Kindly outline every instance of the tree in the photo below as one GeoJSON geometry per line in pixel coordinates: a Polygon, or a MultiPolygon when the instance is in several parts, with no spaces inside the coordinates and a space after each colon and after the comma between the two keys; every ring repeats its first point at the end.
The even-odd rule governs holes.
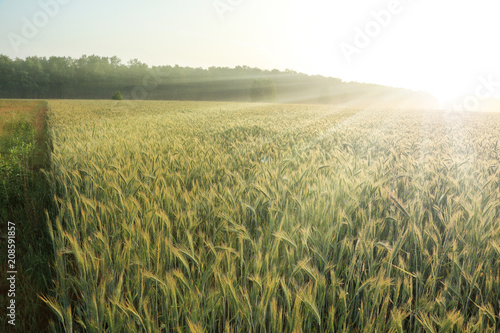
{"type": "Polygon", "coordinates": [[[400,104],[403,98],[404,103],[435,108],[432,96],[398,88],[352,82],[344,82],[339,79],[315,75],[311,76],[292,71],[266,70],[244,66],[234,68],[224,67],[197,68],[176,66],[159,66],[151,68],[135,58],[124,65],[118,57],[84,56],[77,59],[69,57],[28,57],[24,59],[12,59],[0,53],[0,98],[36,98],[109,99],[114,91],[124,91],[124,95],[159,100],[203,100],[226,101],[248,101],[249,97],[254,101],[276,101],[290,103],[321,103],[346,104],[352,101],[353,105],[400,104]]]}
{"type": "Polygon", "coordinates": [[[276,88],[275,84],[273,80],[268,78],[266,79],[254,79],[250,95],[252,101],[261,101],[270,102],[275,100],[276,96],[276,88]]]}
{"type": "Polygon", "coordinates": [[[120,91],[116,91],[112,96],[111,98],[114,100],[121,100],[123,99],[122,95],[120,91]]]}

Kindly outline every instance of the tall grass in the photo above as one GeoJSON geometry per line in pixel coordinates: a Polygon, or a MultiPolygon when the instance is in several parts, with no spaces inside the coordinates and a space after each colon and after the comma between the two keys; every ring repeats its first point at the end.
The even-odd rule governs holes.
{"type": "Polygon", "coordinates": [[[59,214],[48,222],[54,249],[55,291],[42,297],[58,318],[53,330],[100,332],[242,332],[321,332],[325,331],[382,332],[492,332],[500,330],[500,220],[499,159],[500,115],[411,111],[367,111],[314,106],[219,103],[140,102],[132,108],[120,102],[88,101],[51,101],[51,135],[54,146],[50,176],[59,214]]]}
{"type": "MultiPolygon", "coordinates": [[[[0,100],[0,229],[4,238],[0,251],[0,259],[3,272],[14,270],[7,268],[7,221],[15,223],[16,227],[15,244],[16,248],[15,269],[18,273],[15,292],[16,310],[16,326],[12,327],[8,322],[10,318],[4,315],[0,319],[0,331],[5,332],[17,331],[22,332],[38,331],[43,333],[52,314],[41,300],[36,297],[41,294],[45,294],[52,288],[49,264],[54,255],[51,251],[50,240],[46,232],[46,211],[52,211],[51,206],[52,197],[47,195],[49,185],[41,170],[49,166],[50,147],[47,140],[46,118],[47,102],[32,100],[0,100]]],[[[7,308],[9,282],[3,278],[0,282],[0,303],[7,308]]]]}

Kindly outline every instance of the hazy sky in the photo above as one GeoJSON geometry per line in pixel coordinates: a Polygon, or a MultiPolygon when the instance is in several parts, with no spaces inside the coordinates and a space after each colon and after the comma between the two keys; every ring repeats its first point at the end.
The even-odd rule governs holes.
{"type": "Polygon", "coordinates": [[[66,56],[79,57],[83,55],[117,56],[125,63],[134,57],[150,65],[180,65],[197,67],[246,65],[266,69],[291,69],[301,72],[338,77],[346,81],[370,82],[432,92],[443,101],[460,93],[484,97],[491,93],[500,97],[500,5],[497,0],[454,1],[450,0],[386,0],[382,1],[354,0],[345,1],[307,0],[109,0],[0,0],[0,53],[13,58],[31,56],[66,56]]]}

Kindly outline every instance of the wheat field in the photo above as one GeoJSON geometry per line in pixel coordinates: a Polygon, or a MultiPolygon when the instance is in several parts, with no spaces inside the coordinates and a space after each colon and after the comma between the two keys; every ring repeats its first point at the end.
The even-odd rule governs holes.
{"type": "Polygon", "coordinates": [[[493,113],[447,113],[443,111],[342,109],[328,106],[200,102],[55,101],[50,101],[49,127],[53,148],[51,170],[46,171],[58,209],[56,218],[47,218],[54,249],[54,291],[41,296],[57,317],[53,330],[71,332],[494,332],[500,329],[500,115],[493,113]]]}

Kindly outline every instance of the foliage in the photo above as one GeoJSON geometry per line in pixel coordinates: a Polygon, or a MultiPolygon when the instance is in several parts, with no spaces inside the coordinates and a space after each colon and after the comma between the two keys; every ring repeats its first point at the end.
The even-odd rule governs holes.
{"type": "Polygon", "coordinates": [[[219,67],[211,67],[207,69],[175,66],[157,66],[151,67],[135,59],[124,65],[118,57],[83,56],[77,59],[68,57],[31,57],[12,60],[6,56],[0,55],[0,98],[28,98],[107,99],[117,90],[121,91],[125,99],[180,100],[251,101],[250,93],[255,80],[272,80],[276,87],[276,101],[290,103],[316,103],[349,104],[361,107],[365,105],[392,105],[397,104],[407,107],[435,107],[440,105],[431,95],[408,90],[369,84],[343,82],[339,79],[320,76],[311,76],[292,71],[264,70],[242,66],[233,68],[219,67]],[[329,96],[323,96],[324,87],[328,87],[329,96]]]}
{"type": "Polygon", "coordinates": [[[123,98],[123,97],[120,91],[116,91],[112,96],[111,98],[114,100],[122,100],[123,98]]]}
{"type": "Polygon", "coordinates": [[[15,206],[23,202],[26,189],[26,185],[32,175],[30,169],[30,162],[33,156],[35,145],[35,131],[33,125],[26,121],[20,121],[3,124],[4,129],[2,137],[0,137],[0,179],[2,191],[0,194],[0,206],[3,207],[15,206]]]}
{"type": "MultiPolygon", "coordinates": [[[[52,214],[51,198],[48,185],[40,169],[48,164],[47,140],[45,122],[47,107],[46,103],[39,101],[32,101],[2,100],[0,106],[0,229],[7,231],[7,221],[16,222],[16,272],[17,270],[16,297],[17,310],[16,317],[16,331],[30,332],[35,331],[44,332],[47,327],[47,320],[52,316],[48,309],[38,296],[48,292],[51,279],[49,267],[53,255],[46,230],[46,213],[52,214]]],[[[8,317],[2,316],[0,320],[1,331],[10,331],[11,327],[7,323],[8,317]]],[[[0,289],[5,291],[9,288],[7,280],[1,280],[0,289]]],[[[1,262],[7,263],[7,248],[0,255],[1,262]]],[[[1,296],[6,297],[7,291],[1,296]]]]}
{"type": "Polygon", "coordinates": [[[276,87],[272,79],[255,79],[252,86],[251,93],[251,100],[255,102],[255,101],[259,101],[270,102],[274,101],[276,97],[276,87]]]}
{"type": "Polygon", "coordinates": [[[59,319],[59,330],[124,332],[185,331],[320,332],[324,331],[411,332],[491,332],[500,330],[500,219],[499,156],[500,116],[493,114],[452,114],[439,112],[377,111],[353,109],[333,109],[327,106],[262,105],[226,103],[143,102],[134,104],[134,113],[105,101],[52,101],[51,127],[54,143],[52,182],[57,194],[59,213],[49,225],[55,252],[55,290],[43,297],[59,319]]]}

